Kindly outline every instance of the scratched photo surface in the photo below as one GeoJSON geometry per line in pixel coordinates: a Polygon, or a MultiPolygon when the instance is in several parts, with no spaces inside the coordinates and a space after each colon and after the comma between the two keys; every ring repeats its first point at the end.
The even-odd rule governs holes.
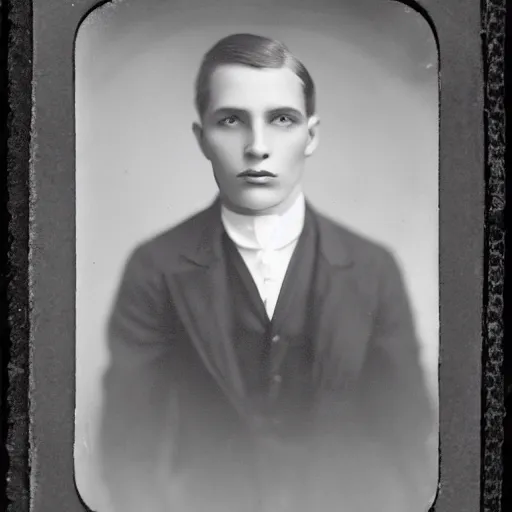
{"type": "MultiPolygon", "coordinates": [[[[438,58],[434,35],[423,16],[399,2],[362,0],[273,1],[126,0],[107,3],[91,12],[78,31],[75,50],[76,132],[76,357],[75,477],[78,491],[89,508],[97,512],[183,510],[271,512],[330,509],[343,502],[348,512],[375,510],[399,512],[426,511],[436,494],[438,467],[437,437],[439,328],[438,229],[438,58]],[[340,349],[340,392],[328,377],[323,383],[331,416],[339,403],[343,420],[325,429],[318,442],[319,458],[292,447],[307,444],[298,432],[300,421],[285,417],[295,398],[284,399],[273,418],[284,416],[283,443],[268,435],[266,467],[259,497],[253,499],[245,474],[249,447],[226,433],[243,415],[232,402],[239,399],[243,411],[253,411],[251,398],[239,398],[225,359],[205,359],[205,354],[227,344],[214,328],[225,311],[244,307],[246,297],[238,286],[245,280],[232,280],[237,301],[204,287],[198,276],[207,272],[204,262],[178,262],[177,254],[213,237],[213,228],[198,235],[195,226],[160,242],[158,258],[151,256],[156,237],[198,212],[210,208],[193,226],[215,221],[218,190],[211,164],[201,151],[191,125],[200,120],[194,105],[194,83],[204,54],[220,39],[235,33],[250,33],[281,41],[305,65],[315,83],[318,146],[305,165],[301,186],[308,203],[306,215],[319,231],[332,229],[332,220],[342,227],[352,262],[339,261],[344,280],[326,279],[342,287],[346,303],[326,300],[317,316],[326,322],[322,336],[361,330],[340,349]],[[401,459],[400,471],[391,463],[414,427],[400,427],[418,402],[406,378],[394,390],[377,368],[360,381],[381,417],[364,416],[369,424],[365,443],[350,410],[359,410],[361,404],[349,398],[370,355],[377,301],[388,282],[389,311],[407,296],[415,331],[403,348],[395,338],[385,340],[400,355],[395,358],[383,343],[380,349],[401,375],[424,380],[433,420],[417,456],[401,459]],[[132,301],[126,308],[165,309],[162,332],[150,350],[151,339],[132,339],[132,351],[122,364],[127,379],[118,395],[108,396],[108,373],[118,353],[110,347],[109,326],[124,289],[132,301]],[[187,392],[197,406],[186,425],[175,418],[187,415],[187,392]],[[417,488],[413,509],[406,503],[401,487],[417,488]],[[201,461],[189,471],[174,470],[173,464],[187,468],[187,456],[201,461]],[[145,286],[152,278],[160,294],[156,299],[145,286]],[[175,382],[193,374],[202,376],[184,386],[175,382]],[[418,359],[415,371],[406,356],[410,351],[418,359]],[[105,449],[104,427],[110,420],[111,429],[105,449]],[[308,471],[303,484],[291,482],[308,471]],[[145,363],[148,376],[138,373],[145,363]]],[[[262,355],[250,354],[238,339],[230,362],[244,360],[235,373],[245,383],[262,355]]],[[[283,360],[292,367],[300,349],[298,340],[283,360]]],[[[302,377],[303,394],[309,398],[317,384],[302,377]]],[[[153,332],[155,325],[133,326],[139,332],[153,332]]],[[[302,297],[307,292],[298,288],[291,296],[302,297]]],[[[312,334],[312,344],[319,343],[320,334],[312,334]]]]}

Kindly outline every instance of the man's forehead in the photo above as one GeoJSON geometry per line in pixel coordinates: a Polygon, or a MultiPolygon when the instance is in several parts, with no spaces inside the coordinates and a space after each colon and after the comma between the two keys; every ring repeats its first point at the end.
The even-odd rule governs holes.
{"type": "Polygon", "coordinates": [[[221,65],[214,70],[210,79],[209,88],[209,110],[214,111],[224,108],[237,108],[242,110],[261,109],[290,108],[305,113],[305,103],[303,83],[299,77],[290,69],[286,67],[278,68],[256,68],[240,65],[221,65]]]}

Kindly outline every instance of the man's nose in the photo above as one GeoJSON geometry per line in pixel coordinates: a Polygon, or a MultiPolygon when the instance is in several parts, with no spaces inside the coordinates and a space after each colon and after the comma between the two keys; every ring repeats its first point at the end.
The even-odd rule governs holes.
{"type": "Polygon", "coordinates": [[[252,128],[248,136],[248,142],[245,149],[246,156],[254,158],[263,159],[267,159],[269,156],[269,148],[266,139],[263,127],[252,127],[252,128]]]}

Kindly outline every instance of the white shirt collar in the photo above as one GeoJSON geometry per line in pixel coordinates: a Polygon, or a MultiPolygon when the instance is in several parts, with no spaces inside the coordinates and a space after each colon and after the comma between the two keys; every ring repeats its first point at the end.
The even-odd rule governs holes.
{"type": "Polygon", "coordinates": [[[224,227],[229,237],[238,247],[257,250],[277,250],[287,246],[298,239],[304,226],[305,210],[305,198],[301,192],[289,209],[282,213],[258,216],[242,215],[229,210],[223,205],[221,209],[221,216],[224,227]]]}

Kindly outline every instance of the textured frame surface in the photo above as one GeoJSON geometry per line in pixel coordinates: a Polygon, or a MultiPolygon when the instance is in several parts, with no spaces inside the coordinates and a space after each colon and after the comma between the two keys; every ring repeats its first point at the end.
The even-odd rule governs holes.
{"type": "MultiPolygon", "coordinates": [[[[75,358],[75,169],[73,56],[76,31],[85,15],[99,5],[96,0],[10,0],[9,21],[10,134],[8,148],[8,172],[11,245],[10,321],[11,325],[8,450],[10,461],[8,492],[10,510],[46,510],[86,511],[75,488],[73,462],[75,358]]],[[[420,5],[410,4],[428,18],[436,33],[440,54],[440,264],[441,298],[440,393],[440,487],[434,508],[435,512],[500,510],[503,397],[501,370],[502,362],[502,318],[504,234],[504,119],[503,94],[505,0],[490,0],[482,5],[476,0],[421,0],[420,5]],[[488,256],[488,265],[484,265],[484,249],[488,256]]]]}
{"type": "Polygon", "coordinates": [[[482,427],[482,511],[500,511],[502,507],[503,475],[503,453],[505,405],[504,380],[504,299],[505,259],[505,160],[506,138],[505,107],[505,58],[506,0],[485,0],[483,16],[483,44],[485,91],[484,102],[485,106],[486,170],[485,247],[484,251],[486,273],[484,291],[483,343],[482,400],[483,412],[482,427]]]}

